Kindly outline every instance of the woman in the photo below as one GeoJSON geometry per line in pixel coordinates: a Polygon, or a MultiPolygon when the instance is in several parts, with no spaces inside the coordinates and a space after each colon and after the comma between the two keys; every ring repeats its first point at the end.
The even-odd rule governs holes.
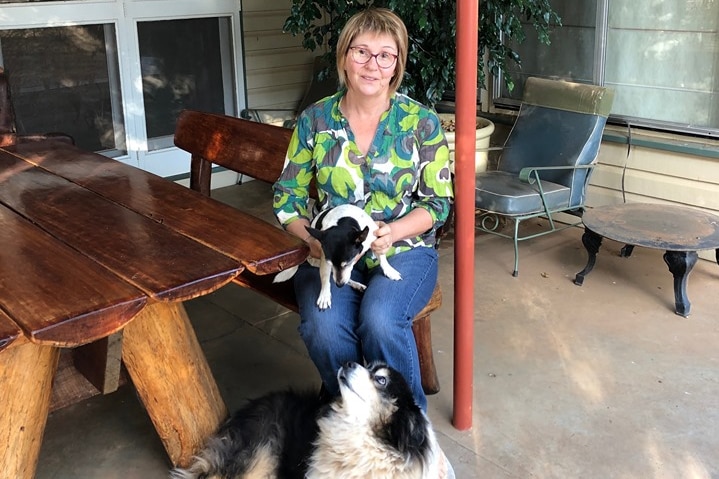
{"type": "Polygon", "coordinates": [[[408,44],[406,27],[398,16],[386,9],[376,8],[358,13],[349,20],[340,34],[337,47],[337,69],[341,88],[337,93],[310,106],[300,115],[289,146],[284,170],[274,186],[274,207],[276,216],[286,230],[308,243],[312,257],[321,257],[321,245],[304,229],[310,222],[308,199],[310,182],[314,179],[318,194],[315,211],[348,203],[355,204],[369,213],[379,226],[371,250],[355,266],[351,278],[368,286],[363,293],[349,287],[339,288],[332,284],[332,307],[321,311],[315,303],[320,289],[319,269],[303,264],[293,279],[301,318],[299,331],[329,393],[338,394],[337,370],[344,362],[382,360],[402,373],[412,388],[418,405],[426,412],[427,400],[422,389],[417,351],[411,328],[412,319],[426,305],[435,287],[438,271],[435,232],[447,218],[453,193],[450,175],[447,143],[435,112],[396,91],[404,75],[408,44]],[[401,273],[401,281],[393,281],[382,275],[376,260],[376,254],[386,254],[391,265],[401,273]]]}

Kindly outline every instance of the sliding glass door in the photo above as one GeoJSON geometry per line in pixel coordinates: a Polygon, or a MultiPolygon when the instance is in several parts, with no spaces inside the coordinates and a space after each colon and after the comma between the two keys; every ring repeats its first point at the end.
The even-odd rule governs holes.
{"type": "Polygon", "coordinates": [[[182,109],[189,108],[234,115],[244,106],[244,89],[241,59],[239,1],[218,0],[131,0],[40,2],[12,2],[1,1],[3,14],[0,18],[0,65],[8,72],[17,119],[17,130],[25,133],[60,131],[72,135],[81,148],[99,152],[163,176],[181,175],[189,170],[189,156],[173,146],[172,139],[177,116],[182,109]]]}

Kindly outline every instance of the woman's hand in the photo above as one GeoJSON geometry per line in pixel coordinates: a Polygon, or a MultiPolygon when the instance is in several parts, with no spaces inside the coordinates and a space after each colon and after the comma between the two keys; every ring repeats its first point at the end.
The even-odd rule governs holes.
{"type": "Polygon", "coordinates": [[[310,249],[309,257],[321,259],[322,251],[321,243],[307,232],[307,227],[311,224],[305,219],[299,219],[291,223],[287,227],[287,231],[302,240],[310,249]]]}
{"type": "Polygon", "coordinates": [[[389,249],[393,244],[394,240],[391,226],[383,221],[376,221],[378,228],[375,232],[376,239],[372,242],[371,247],[372,251],[377,255],[386,254],[389,249]]]}
{"type": "Polygon", "coordinates": [[[320,259],[322,254],[322,247],[320,241],[310,235],[305,241],[308,246],[309,246],[310,250],[309,256],[315,258],[320,259]]]}

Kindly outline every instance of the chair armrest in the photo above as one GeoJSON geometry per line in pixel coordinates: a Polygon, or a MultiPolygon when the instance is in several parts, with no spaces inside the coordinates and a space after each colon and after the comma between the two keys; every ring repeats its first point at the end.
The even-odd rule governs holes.
{"type": "Polygon", "coordinates": [[[519,175],[519,179],[524,182],[531,184],[533,184],[537,181],[541,181],[539,175],[539,171],[562,170],[577,170],[584,169],[588,170],[593,169],[596,165],[595,163],[587,165],[577,165],[557,166],[535,167],[525,167],[520,170],[519,175]]]}

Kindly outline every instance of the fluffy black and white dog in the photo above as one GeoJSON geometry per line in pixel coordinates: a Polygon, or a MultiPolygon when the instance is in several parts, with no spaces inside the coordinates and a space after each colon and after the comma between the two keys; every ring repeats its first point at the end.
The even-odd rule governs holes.
{"type": "Polygon", "coordinates": [[[338,372],[341,394],[331,402],[323,404],[316,394],[285,392],[274,393],[252,401],[238,412],[222,427],[188,469],[175,469],[170,476],[175,479],[288,479],[292,478],[325,479],[438,479],[440,472],[440,452],[434,433],[426,416],[414,401],[410,388],[400,373],[383,363],[376,362],[364,367],[352,362],[344,366],[338,372]]]}
{"type": "MultiPolygon", "coordinates": [[[[311,224],[307,229],[308,233],[319,241],[322,246],[322,256],[319,260],[310,257],[306,260],[313,266],[320,268],[321,290],[316,303],[321,310],[331,307],[331,291],[330,284],[333,277],[336,284],[341,287],[347,284],[360,291],[364,291],[366,286],[351,279],[351,273],[356,261],[369,250],[372,243],[376,238],[374,233],[378,228],[377,224],[363,209],[351,204],[344,204],[323,211],[314,218],[311,224]]],[[[380,268],[385,276],[393,280],[401,280],[401,274],[390,265],[385,255],[379,255],[378,259],[380,268]]],[[[297,272],[297,267],[292,267],[276,275],[273,282],[281,282],[289,279],[297,272]]]]}

